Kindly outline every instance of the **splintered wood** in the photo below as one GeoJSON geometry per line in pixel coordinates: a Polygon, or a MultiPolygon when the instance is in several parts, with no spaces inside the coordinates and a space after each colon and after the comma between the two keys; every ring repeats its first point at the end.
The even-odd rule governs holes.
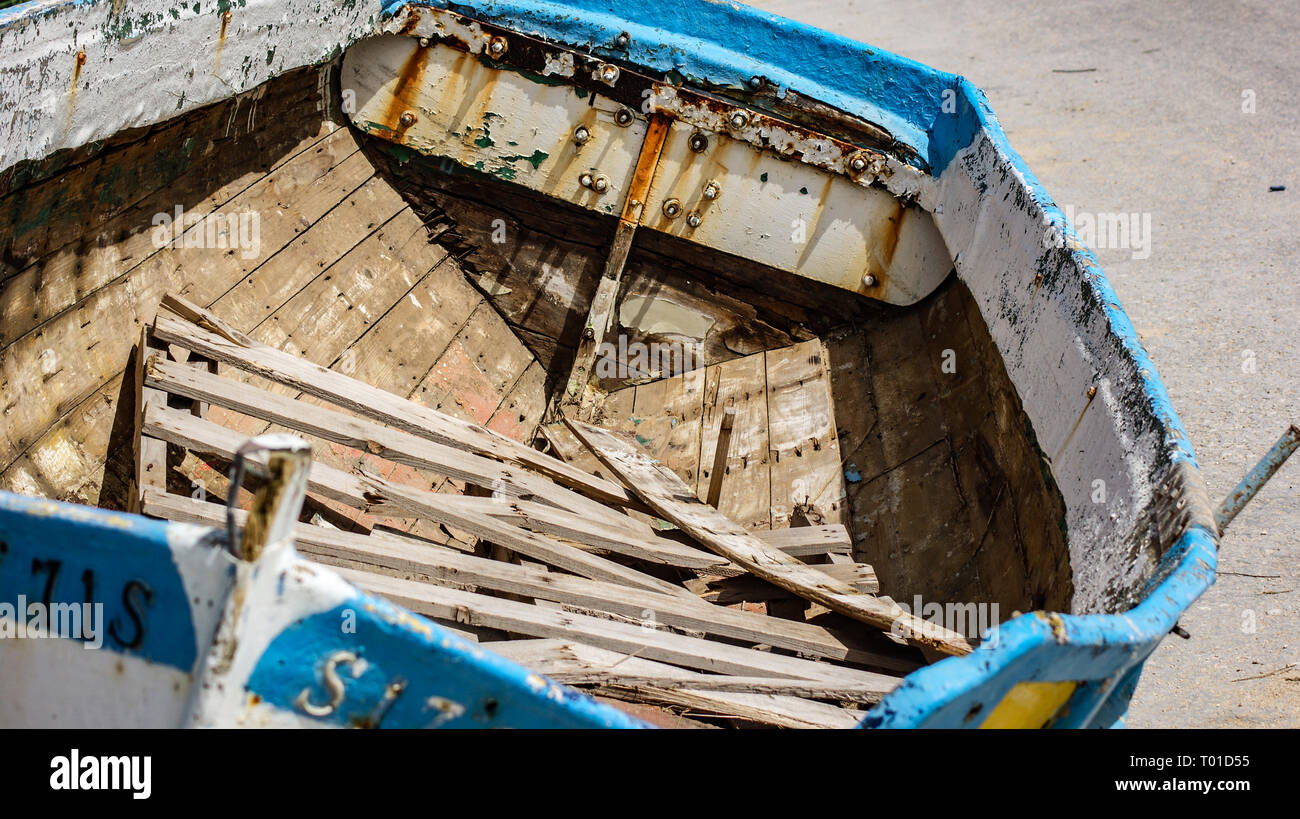
{"type": "MultiPolygon", "coordinates": [[[[550,455],[492,428],[457,418],[253,340],[205,309],[170,295],[137,349],[134,504],[148,516],[222,527],[230,488],[223,472],[250,430],[294,431],[312,443],[315,458],[296,540],[298,549],[371,593],[382,595],[535,670],[604,697],[660,707],[712,724],[761,724],[785,727],[848,727],[924,659],[918,645],[955,655],[970,650],[965,640],[912,617],[883,597],[872,567],[852,562],[849,534],[841,524],[803,520],[796,528],[744,527],[698,498],[700,494],[727,510],[725,481],[698,473],[702,457],[715,476],[759,446],[804,434],[771,426],[764,409],[762,442],[755,441],[757,413],[744,407],[742,386],[701,370],[694,388],[732,396],[728,406],[680,432],[680,451],[694,453],[690,484],[619,433],[569,419],[545,429],[550,455]]],[[[810,362],[798,351],[776,355],[773,371],[794,373],[810,362]]],[[[820,486],[808,499],[828,497],[820,486]]]]}

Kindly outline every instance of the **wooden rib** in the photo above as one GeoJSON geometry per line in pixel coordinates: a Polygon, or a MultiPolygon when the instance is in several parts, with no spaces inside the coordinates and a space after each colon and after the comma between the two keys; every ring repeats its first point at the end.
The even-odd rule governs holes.
{"type": "Polygon", "coordinates": [[[597,500],[633,508],[643,508],[640,502],[623,487],[594,477],[555,458],[543,454],[521,443],[370,386],[300,358],[260,344],[240,345],[167,314],[160,314],[155,321],[154,333],[157,338],[192,350],[250,373],[332,402],[346,409],[441,444],[532,469],[597,500]]]}
{"type": "Polygon", "coordinates": [[[777,549],[771,548],[695,497],[694,492],[672,473],[608,431],[566,417],[565,423],[608,467],[622,478],[654,510],[677,525],[701,544],[745,568],[754,574],[807,600],[821,604],[834,611],[888,631],[900,630],[912,641],[947,654],[960,655],[970,652],[971,646],[963,636],[860,592],[777,549]]]}
{"type": "MultiPolygon", "coordinates": [[[[572,546],[505,524],[487,515],[461,509],[445,496],[398,485],[371,475],[353,476],[317,462],[312,465],[308,483],[309,489],[330,499],[370,512],[399,515],[411,514],[453,527],[555,566],[587,577],[675,594],[689,594],[686,590],[572,546]]],[[[200,452],[230,460],[244,437],[212,422],[164,407],[149,405],[143,427],[145,434],[200,452]]]]}

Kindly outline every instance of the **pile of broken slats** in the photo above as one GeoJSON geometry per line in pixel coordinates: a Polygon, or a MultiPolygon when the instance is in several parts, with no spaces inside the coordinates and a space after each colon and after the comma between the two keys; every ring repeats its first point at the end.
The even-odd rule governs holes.
{"type": "Polygon", "coordinates": [[[286,353],[254,342],[203,309],[168,295],[137,353],[136,499],[141,512],[158,518],[224,526],[224,468],[250,433],[293,430],[314,445],[307,504],[296,537],[298,551],[334,568],[355,585],[396,602],[545,675],[607,698],[653,705],[709,722],[797,727],[848,727],[924,659],[918,649],[886,633],[897,623],[917,627],[911,642],[950,655],[970,650],[960,635],[926,630],[878,592],[871,567],[852,562],[848,532],[838,524],[748,533],[703,502],[673,474],[619,435],[577,421],[549,432],[555,453],[598,457],[604,477],[508,437],[388,393],[286,353]],[[772,601],[797,602],[795,618],[769,615],[772,601]],[[330,514],[339,509],[353,509],[353,519],[330,514]]]}

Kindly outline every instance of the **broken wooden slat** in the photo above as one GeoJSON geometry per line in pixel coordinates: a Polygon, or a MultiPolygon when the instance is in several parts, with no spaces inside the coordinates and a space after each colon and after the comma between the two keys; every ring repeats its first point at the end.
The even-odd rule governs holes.
{"type": "Polygon", "coordinates": [[[386,597],[417,612],[529,636],[572,639],[595,646],[701,670],[733,674],[878,685],[883,695],[897,686],[899,679],[889,676],[776,654],[575,613],[552,611],[533,605],[340,567],[339,573],[359,587],[386,597]]]}
{"type": "MultiPolygon", "coordinates": [[[[301,523],[295,530],[295,540],[303,553],[364,571],[373,571],[375,567],[426,576],[439,583],[466,584],[487,590],[601,610],[638,619],[652,611],[657,623],[725,638],[765,644],[811,656],[904,672],[916,669],[917,663],[848,646],[820,626],[768,617],[743,610],[695,604],[687,599],[586,578],[553,573],[540,573],[527,567],[473,556],[447,548],[380,533],[364,535],[301,523]]],[[[145,494],[144,513],[171,520],[224,527],[224,508],[218,505],[150,490],[145,494]]]]}
{"type": "MultiPolygon", "coordinates": [[[[329,498],[368,511],[378,510],[390,514],[414,514],[467,532],[563,569],[596,579],[673,593],[689,594],[684,589],[579,549],[509,525],[477,512],[463,510],[449,501],[448,497],[395,484],[374,476],[355,477],[323,464],[314,463],[309,476],[309,488],[329,498]]],[[[238,434],[203,419],[151,404],[147,409],[143,428],[147,434],[190,449],[230,460],[244,439],[238,434]]]]}
{"type": "Polygon", "coordinates": [[[675,475],[617,437],[600,428],[566,418],[568,426],[606,465],[623,479],[652,508],[705,546],[749,570],[754,574],[803,598],[824,605],[832,610],[888,631],[901,629],[909,639],[947,654],[968,654],[972,647],[963,636],[862,593],[777,549],[771,548],[696,498],[693,491],[675,475]]]}
{"type": "MultiPolygon", "coordinates": [[[[250,385],[181,367],[154,355],[146,367],[145,382],[168,392],[208,401],[228,409],[376,455],[387,460],[431,471],[488,489],[516,496],[531,495],[613,529],[627,530],[629,538],[654,538],[653,530],[623,514],[528,471],[510,468],[496,461],[348,415],[284,396],[260,390],[250,385]]],[[[714,555],[701,553],[694,556],[696,562],[690,562],[692,549],[668,542],[662,549],[678,554],[693,568],[719,563],[714,555]]]]}
{"type": "Polygon", "coordinates": [[[632,675],[688,685],[698,682],[703,685],[733,678],[699,673],[643,658],[578,643],[555,639],[510,640],[489,645],[490,650],[546,675],[589,675],[596,680],[601,674],[614,686],[599,686],[600,692],[621,699],[688,707],[693,710],[786,728],[853,728],[860,721],[862,713],[793,697],[675,688],[663,685],[620,690],[616,684],[621,675],[632,675]]]}
{"type": "Polygon", "coordinates": [[[442,444],[533,469],[593,498],[622,506],[641,507],[640,503],[624,488],[596,478],[557,459],[543,454],[521,443],[370,386],[295,356],[258,344],[243,346],[167,314],[160,314],[155,321],[154,335],[161,340],[181,346],[256,375],[332,402],[346,409],[442,444]]]}
{"type": "Polygon", "coordinates": [[[130,511],[139,513],[142,496],[148,488],[166,490],[167,447],[165,442],[143,435],[143,424],[146,405],[151,403],[166,404],[166,394],[145,384],[145,363],[151,352],[160,353],[156,345],[151,342],[146,328],[141,330],[140,340],[136,352],[134,377],[135,391],[134,441],[135,449],[134,491],[129,499],[130,511]]]}
{"type": "Polygon", "coordinates": [[[717,509],[721,495],[721,491],[729,454],[731,437],[736,415],[735,408],[729,407],[724,410],[718,433],[705,502],[717,509]]]}

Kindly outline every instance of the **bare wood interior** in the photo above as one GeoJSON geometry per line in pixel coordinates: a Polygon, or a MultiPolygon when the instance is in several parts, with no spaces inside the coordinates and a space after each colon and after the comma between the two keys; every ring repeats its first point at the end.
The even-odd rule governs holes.
{"type": "MultiPolygon", "coordinates": [[[[148,389],[132,356],[165,293],[173,292],[218,317],[235,333],[455,418],[563,455],[563,432],[541,427],[572,366],[618,219],[547,201],[494,178],[414,155],[359,133],[332,116],[331,67],[288,73],[260,90],[90,149],[68,152],[4,175],[0,207],[0,488],[115,508],[129,508],[146,492],[224,498],[224,459],[172,443],[164,454],[137,452],[139,428],[176,417],[143,418],[136,393],[148,389]],[[167,245],[156,218],[179,208],[191,215],[257,213],[258,252],[167,245]],[[137,482],[137,461],[161,458],[165,477],[145,487],[137,482]]],[[[608,394],[596,421],[615,428],[635,417],[648,418],[644,443],[692,452],[689,465],[659,456],[704,497],[724,408],[737,409],[726,464],[762,489],[724,494],[720,508],[753,532],[806,524],[844,524],[854,560],[871,566],[879,592],[897,600],[997,602],[1005,619],[1015,610],[1068,609],[1072,593],[1059,496],[974,301],[955,275],[915,306],[893,308],[647,230],[631,242],[610,330],[628,343],[688,347],[696,369],[669,379],[661,372],[617,373],[598,382],[608,394]],[[833,441],[807,434],[808,402],[787,403],[780,381],[825,384],[833,441]],[[831,488],[803,492],[816,519],[801,519],[794,486],[815,473],[831,488]]],[[[316,487],[306,515],[352,535],[390,536],[473,554],[486,535],[466,530],[463,506],[436,524],[407,505],[357,509],[337,489],[316,487]]],[[[470,481],[396,461],[351,444],[308,434],[318,463],[402,491],[449,497],[479,494],[470,481]]],[[[330,403],[293,385],[274,382],[174,346],[153,352],[192,371],[321,408],[330,403]]],[[[601,654],[574,657],[543,641],[544,618],[497,609],[474,628],[490,632],[533,622],[534,654],[574,675],[609,659],[601,654]]],[[[170,396],[163,408],[246,436],[284,427],[275,420],[170,396]]],[[[636,689],[659,679],[660,702],[682,701],[660,659],[638,656],[636,689]]],[[[433,611],[456,611],[456,601],[405,587],[395,578],[380,590],[433,611]]],[[[760,592],[737,583],[726,599],[751,608],[760,592]]],[[[580,452],[574,467],[616,479],[580,452]]],[[[535,523],[557,532],[572,523],[554,514],[535,523]]],[[[819,622],[843,631],[844,616],[824,611],[819,622]]],[[[651,527],[653,517],[635,508],[621,517],[651,527]]],[[[717,689],[707,695],[739,702],[751,694],[717,689]]],[[[718,577],[705,592],[717,599],[726,589],[718,577]]]]}

